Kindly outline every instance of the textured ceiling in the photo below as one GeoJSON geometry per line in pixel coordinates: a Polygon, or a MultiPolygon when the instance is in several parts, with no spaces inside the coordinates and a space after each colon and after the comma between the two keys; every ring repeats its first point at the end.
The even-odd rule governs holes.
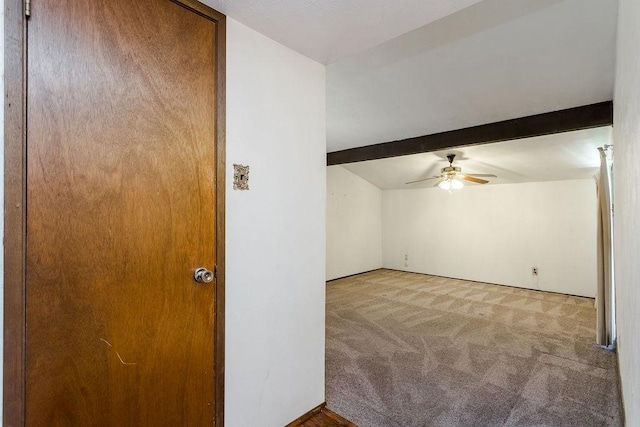
{"type": "Polygon", "coordinates": [[[383,0],[200,0],[206,4],[274,40],[316,61],[327,64],[354,52],[367,49],[436,20],[479,1],[480,0],[403,0],[399,2],[383,0]]]}
{"type": "Polygon", "coordinates": [[[327,66],[327,152],[461,128],[610,100],[613,95],[617,0],[484,0],[478,3],[368,50],[347,57],[327,66]]]}
{"type": "Polygon", "coordinates": [[[490,183],[485,185],[577,179],[588,179],[596,173],[600,162],[597,148],[611,143],[611,127],[598,128],[490,144],[472,146],[456,149],[355,163],[332,167],[343,167],[381,189],[407,189],[432,187],[436,180],[406,185],[407,182],[438,175],[442,167],[449,166],[445,156],[450,153],[457,154],[453,165],[461,167],[463,173],[487,173],[495,175],[499,178],[491,178],[490,183]]]}

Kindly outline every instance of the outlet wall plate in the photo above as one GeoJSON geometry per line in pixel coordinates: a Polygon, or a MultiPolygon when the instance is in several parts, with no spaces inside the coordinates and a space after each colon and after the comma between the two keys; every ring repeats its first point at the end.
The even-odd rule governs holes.
{"type": "Polygon", "coordinates": [[[247,165],[233,164],[234,170],[233,190],[249,190],[249,166],[247,165]]]}

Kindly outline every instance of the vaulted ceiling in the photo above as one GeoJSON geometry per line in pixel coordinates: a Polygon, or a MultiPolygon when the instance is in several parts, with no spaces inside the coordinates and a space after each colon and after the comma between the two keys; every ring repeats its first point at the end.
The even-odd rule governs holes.
{"type": "MultiPolygon", "coordinates": [[[[327,65],[327,152],[335,151],[456,129],[611,100],[614,80],[617,0],[405,0],[398,2],[379,0],[202,0],[207,4],[299,53],[327,65]]],[[[514,170],[518,167],[505,158],[502,167],[514,170]]]]}
{"type": "Polygon", "coordinates": [[[384,0],[200,0],[204,3],[278,42],[316,61],[327,64],[354,53],[368,49],[476,3],[481,0],[403,0],[399,2],[384,0]]]}
{"type": "Polygon", "coordinates": [[[328,152],[473,126],[611,100],[613,96],[617,3],[613,0],[485,0],[369,50],[354,54],[327,66],[327,148],[328,152]]]}

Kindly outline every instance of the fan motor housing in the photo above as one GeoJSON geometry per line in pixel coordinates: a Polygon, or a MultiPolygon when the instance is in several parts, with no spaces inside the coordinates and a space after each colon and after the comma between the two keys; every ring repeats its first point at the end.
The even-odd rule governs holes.
{"type": "Polygon", "coordinates": [[[456,173],[460,173],[462,168],[458,167],[448,166],[450,167],[445,167],[441,169],[441,173],[443,174],[456,173]]]}

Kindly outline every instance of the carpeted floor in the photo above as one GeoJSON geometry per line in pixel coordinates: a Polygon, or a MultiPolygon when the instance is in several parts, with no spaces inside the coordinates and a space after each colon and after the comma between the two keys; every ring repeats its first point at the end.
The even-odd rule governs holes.
{"type": "Polygon", "coordinates": [[[329,408],[362,427],[477,426],[621,426],[615,355],[594,345],[595,312],[592,299],[387,270],[379,270],[327,283],[326,396],[329,408]]]}

